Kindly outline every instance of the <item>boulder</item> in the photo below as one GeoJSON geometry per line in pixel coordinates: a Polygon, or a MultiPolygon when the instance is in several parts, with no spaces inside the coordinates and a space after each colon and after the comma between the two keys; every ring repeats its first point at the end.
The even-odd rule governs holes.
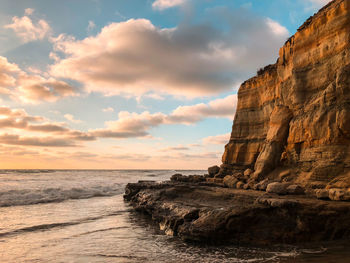
{"type": "Polygon", "coordinates": [[[215,175],[219,173],[220,169],[220,167],[216,165],[208,168],[208,173],[210,177],[214,177],[215,175]]]}
{"type": "Polygon", "coordinates": [[[350,192],[344,189],[329,189],[328,194],[329,192],[329,199],[333,200],[334,201],[350,201],[350,192]]]}
{"type": "Polygon", "coordinates": [[[273,182],[273,183],[268,184],[266,190],[267,193],[274,193],[280,195],[284,195],[288,194],[288,190],[287,189],[290,184],[277,182],[273,182]]]}
{"type": "Polygon", "coordinates": [[[236,185],[238,181],[235,177],[228,175],[227,177],[226,175],[223,181],[225,186],[229,187],[230,188],[236,188],[236,185]]]}
{"type": "Polygon", "coordinates": [[[245,176],[243,177],[249,178],[251,174],[253,174],[254,171],[251,169],[249,168],[245,170],[243,175],[245,176]]]}
{"type": "Polygon", "coordinates": [[[238,183],[237,181],[236,188],[239,189],[244,189],[244,185],[245,185],[243,182],[239,181],[238,183]]]}
{"type": "Polygon", "coordinates": [[[318,199],[322,199],[325,200],[329,199],[329,194],[328,190],[324,189],[316,189],[315,192],[315,194],[318,199]]]}
{"type": "Polygon", "coordinates": [[[256,184],[255,187],[256,190],[265,191],[266,191],[266,189],[269,183],[269,180],[267,179],[264,180],[256,184]]]}

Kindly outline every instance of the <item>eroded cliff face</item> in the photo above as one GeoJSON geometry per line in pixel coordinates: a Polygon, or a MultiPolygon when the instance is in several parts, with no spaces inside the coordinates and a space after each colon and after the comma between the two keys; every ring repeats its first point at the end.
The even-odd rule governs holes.
{"type": "Polygon", "coordinates": [[[293,181],[312,187],[333,187],[346,188],[350,187],[350,0],[334,0],[302,25],[296,34],[290,38],[280,50],[278,59],[276,64],[268,66],[257,75],[242,84],[238,93],[238,103],[230,140],[226,146],[222,159],[223,164],[219,176],[250,169],[254,172],[249,175],[250,181],[258,182],[270,177],[278,177],[282,172],[285,176],[284,180],[293,181]]]}

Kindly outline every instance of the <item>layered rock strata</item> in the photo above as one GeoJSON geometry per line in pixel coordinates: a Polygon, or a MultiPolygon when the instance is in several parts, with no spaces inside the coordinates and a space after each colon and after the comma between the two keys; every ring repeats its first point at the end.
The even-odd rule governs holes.
{"type": "Polygon", "coordinates": [[[280,50],[276,64],[270,65],[259,71],[258,75],[248,80],[242,84],[238,92],[238,103],[230,140],[226,146],[222,159],[221,171],[216,176],[221,177],[243,171],[248,168],[254,170],[249,179],[259,182],[272,176],[276,176],[275,169],[288,170],[290,175],[287,180],[297,182],[311,188],[350,188],[350,1],[344,0],[334,0],[305,22],[280,50]]]}
{"type": "Polygon", "coordinates": [[[258,191],[233,189],[198,183],[193,183],[173,181],[161,183],[151,182],[141,182],[127,185],[124,197],[138,211],[151,215],[153,219],[166,234],[177,236],[186,241],[213,243],[218,243],[222,242],[234,244],[270,245],[274,243],[292,244],[306,242],[346,239],[350,239],[350,203],[326,201],[309,198],[304,195],[279,195],[258,191]]]}

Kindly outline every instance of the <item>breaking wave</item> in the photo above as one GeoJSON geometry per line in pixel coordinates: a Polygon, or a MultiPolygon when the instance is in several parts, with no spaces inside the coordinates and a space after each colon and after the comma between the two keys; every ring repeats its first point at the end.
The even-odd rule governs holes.
{"type": "Polygon", "coordinates": [[[75,187],[67,189],[56,188],[36,189],[11,190],[7,191],[0,191],[0,207],[16,206],[25,205],[30,205],[42,203],[60,202],[71,199],[84,199],[96,197],[114,196],[115,195],[122,194],[124,191],[122,184],[113,184],[115,185],[108,186],[104,185],[105,186],[82,187],[82,188],[75,187]]]}

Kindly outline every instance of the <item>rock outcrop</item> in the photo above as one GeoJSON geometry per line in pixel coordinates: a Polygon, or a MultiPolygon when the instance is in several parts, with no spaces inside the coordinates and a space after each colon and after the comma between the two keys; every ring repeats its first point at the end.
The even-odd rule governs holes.
{"type": "Polygon", "coordinates": [[[269,245],[276,243],[294,244],[303,242],[330,241],[350,238],[350,202],[336,202],[319,200],[302,195],[279,195],[259,191],[234,189],[215,186],[203,183],[193,183],[173,181],[160,183],[152,182],[141,182],[127,185],[124,197],[138,211],[151,215],[153,219],[167,235],[178,236],[186,241],[190,241],[210,243],[269,245]]]}
{"type": "Polygon", "coordinates": [[[225,149],[222,159],[221,171],[217,174],[221,177],[243,171],[249,168],[255,171],[250,176],[250,181],[258,183],[268,178],[273,179],[280,178],[280,171],[289,173],[283,180],[300,184],[309,189],[345,189],[350,188],[350,0],[334,0],[305,22],[280,50],[276,64],[270,65],[259,71],[258,75],[248,80],[242,84],[238,92],[238,103],[230,140],[225,149]]]}

